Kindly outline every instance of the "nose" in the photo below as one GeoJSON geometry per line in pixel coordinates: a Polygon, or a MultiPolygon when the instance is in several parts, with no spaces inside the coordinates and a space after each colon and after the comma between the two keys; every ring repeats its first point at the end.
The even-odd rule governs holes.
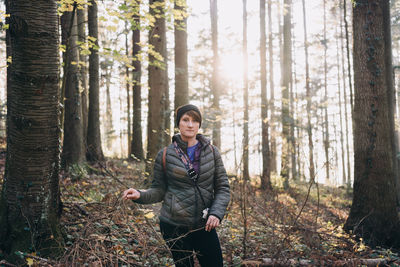
{"type": "Polygon", "coordinates": [[[193,126],[193,123],[190,119],[188,122],[188,126],[191,127],[193,126]]]}

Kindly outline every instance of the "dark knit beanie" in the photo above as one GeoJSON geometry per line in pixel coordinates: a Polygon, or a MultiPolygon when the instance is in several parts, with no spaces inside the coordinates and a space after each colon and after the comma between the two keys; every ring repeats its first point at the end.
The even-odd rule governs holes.
{"type": "Polygon", "coordinates": [[[185,104],[187,105],[183,105],[177,108],[176,113],[176,127],[179,127],[179,123],[182,116],[187,112],[191,110],[192,110],[198,113],[200,117],[199,127],[201,124],[202,116],[200,111],[197,106],[190,104],[185,104]]]}

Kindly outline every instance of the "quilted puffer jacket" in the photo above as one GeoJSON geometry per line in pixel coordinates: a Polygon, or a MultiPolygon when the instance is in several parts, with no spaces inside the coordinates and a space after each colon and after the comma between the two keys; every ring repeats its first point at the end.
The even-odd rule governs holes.
{"type": "MultiPolygon", "coordinates": [[[[159,152],[156,158],[154,169],[154,175],[151,187],[146,190],[140,190],[140,198],[134,201],[141,204],[148,204],[163,201],[159,217],[161,221],[174,225],[195,228],[204,226],[206,222],[202,217],[202,212],[205,208],[209,208],[209,215],[213,215],[222,220],[230,199],[230,189],[227,175],[219,152],[216,147],[211,148],[209,139],[198,133],[197,138],[201,145],[198,185],[205,203],[202,201],[198,190],[188,175],[185,166],[177,154],[172,143],[167,147],[166,156],[166,171],[164,172],[162,160],[163,154],[163,149],[159,152]]],[[[181,138],[179,133],[172,138],[183,151],[187,152],[187,144],[181,138]]]]}

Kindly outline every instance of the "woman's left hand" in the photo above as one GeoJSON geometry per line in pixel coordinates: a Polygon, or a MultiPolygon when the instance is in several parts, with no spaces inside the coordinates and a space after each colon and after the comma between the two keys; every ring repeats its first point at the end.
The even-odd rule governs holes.
{"type": "Polygon", "coordinates": [[[219,218],[213,215],[210,215],[208,218],[205,228],[205,230],[210,232],[210,231],[218,226],[219,226],[220,222],[219,218]]]}

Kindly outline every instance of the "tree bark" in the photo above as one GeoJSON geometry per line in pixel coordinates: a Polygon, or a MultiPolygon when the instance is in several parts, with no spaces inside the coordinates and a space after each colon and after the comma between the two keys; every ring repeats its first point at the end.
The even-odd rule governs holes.
{"type": "Polygon", "coordinates": [[[133,78],[133,112],[132,129],[131,154],[133,156],[140,161],[144,159],[143,145],[142,138],[142,128],[141,123],[142,119],[141,112],[141,104],[142,100],[141,93],[141,74],[142,76],[141,67],[142,69],[140,57],[141,53],[140,38],[141,30],[139,8],[140,10],[141,1],[137,1],[134,7],[137,11],[133,16],[132,46],[133,60],[132,64],[134,68],[132,72],[133,78]]]}
{"type": "MultiPolygon", "coordinates": [[[[147,163],[146,172],[151,173],[152,171],[151,164],[154,160],[157,153],[162,147],[164,145],[165,135],[164,131],[165,129],[167,114],[165,114],[165,102],[166,98],[165,94],[168,90],[168,80],[166,68],[166,51],[165,18],[159,16],[156,20],[153,27],[149,33],[149,43],[154,47],[154,51],[163,56],[163,62],[155,63],[155,59],[152,55],[148,56],[151,63],[148,70],[149,80],[149,103],[147,137],[148,137],[147,154],[147,163]]],[[[151,0],[150,4],[154,8],[150,7],[150,13],[153,17],[156,14],[163,14],[165,6],[165,0],[151,0]]]]}
{"type": "MultiPolygon", "coordinates": [[[[342,96],[342,92],[340,74],[340,58],[339,53],[340,49],[338,41],[338,38],[336,38],[336,55],[337,75],[338,97],[339,112],[340,126],[339,130],[340,132],[341,157],[340,155],[342,166],[342,185],[346,185],[347,181],[346,171],[345,156],[344,133],[343,135],[344,130],[343,125],[343,117],[342,96]]],[[[337,33],[337,28],[336,30],[336,35],[337,33]]],[[[341,14],[338,15],[341,16],[341,14]]]]}
{"type": "Polygon", "coordinates": [[[261,185],[261,189],[266,190],[271,190],[272,188],[270,177],[270,159],[269,136],[268,107],[267,90],[267,81],[266,58],[266,9],[265,11],[266,4],[266,0],[260,0],[260,59],[261,89],[261,127],[262,131],[261,135],[262,143],[262,164],[261,185]]]}
{"type": "Polygon", "coordinates": [[[104,157],[101,144],[100,121],[99,94],[99,59],[98,48],[99,44],[98,39],[98,13],[97,2],[94,0],[90,0],[91,5],[88,6],[88,22],[89,36],[94,39],[95,46],[90,49],[91,53],[89,56],[89,103],[88,120],[87,143],[87,159],[92,162],[97,161],[103,161],[104,157]]]}
{"type": "Polygon", "coordinates": [[[282,74],[282,82],[281,86],[282,98],[282,109],[281,113],[282,129],[282,142],[281,165],[281,169],[280,174],[283,180],[284,189],[289,189],[289,174],[290,140],[289,131],[291,120],[289,109],[289,89],[292,78],[292,71],[291,36],[291,0],[284,0],[284,9],[283,40],[283,52],[282,56],[283,66],[281,76],[282,74]]]}
{"type": "Polygon", "coordinates": [[[243,127],[243,177],[246,181],[250,179],[249,174],[249,131],[248,127],[249,115],[248,108],[249,110],[248,95],[248,69],[247,34],[247,1],[243,0],[243,44],[242,48],[243,60],[243,103],[244,111],[243,120],[244,118],[243,127]]]}
{"type": "Polygon", "coordinates": [[[354,102],[353,97],[353,89],[352,82],[353,84],[352,77],[351,67],[350,56],[350,43],[348,27],[347,16],[347,9],[346,0],[343,0],[343,10],[344,14],[343,18],[344,18],[346,42],[347,65],[348,71],[348,79],[349,85],[350,99],[351,113],[353,117],[353,111],[354,107],[353,106],[354,102]]]}
{"type": "Polygon", "coordinates": [[[314,158],[313,135],[311,119],[311,96],[310,79],[309,70],[308,53],[308,49],[307,30],[306,17],[305,0],[302,0],[303,17],[304,35],[304,47],[305,53],[306,75],[306,85],[307,117],[307,131],[308,135],[309,157],[309,172],[310,178],[309,176],[310,181],[315,181],[315,171],[314,158]]]}
{"type": "Polygon", "coordinates": [[[326,37],[326,0],[323,0],[323,10],[324,32],[324,85],[324,121],[323,123],[324,127],[324,131],[323,129],[324,136],[323,140],[325,153],[325,162],[326,178],[326,182],[329,182],[330,178],[330,164],[329,153],[330,147],[329,132],[329,128],[328,105],[328,97],[327,82],[328,84],[327,75],[328,71],[327,60],[327,56],[328,40],[326,37]]]}
{"type": "Polygon", "coordinates": [[[391,48],[389,0],[369,0],[367,1],[356,1],[353,10],[354,54],[354,76],[355,86],[354,119],[354,158],[355,162],[353,202],[348,219],[345,224],[345,229],[362,238],[368,244],[372,246],[384,245],[396,247],[400,247],[399,220],[396,209],[395,170],[393,144],[394,133],[393,124],[393,88],[391,76],[391,48]]]}
{"type": "MultiPolygon", "coordinates": [[[[82,112],[83,134],[83,139],[86,147],[87,130],[88,124],[88,92],[87,69],[87,56],[80,53],[79,56],[79,62],[84,64],[79,64],[80,72],[80,82],[82,105],[82,112]]],[[[86,7],[83,9],[77,9],[77,17],[78,37],[78,41],[83,43],[87,42],[86,35],[86,24],[87,26],[85,11],[86,11],[86,7]]]]}
{"type": "Polygon", "coordinates": [[[218,9],[217,0],[210,0],[210,5],[211,27],[211,38],[213,55],[212,64],[212,72],[211,89],[213,98],[212,105],[212,109],[214,117],[214,123],[212,133],[213,144],[219,148],[221,148],[221,114],[219,102],[220,101],[220,97],[219,68],[219,62],[218,39],[218,9]]]}
{"type": "MultiPolygon", "coordinates": [[[[131,151],[132,135],[131,128],[132,130],[131,123],[131,98],[130,93],[131,95],[130,84],[130,78],[129,80],[130,75],[130,71],[128,65],[126,65],[125,68],[125,80],[127,104],[127,112],[126,110],[127,118],[127,142],[128,140],[127,146],[128,154],[128,158],[131,158],[131,151]]],[[[129,56],[129,52],[128,31],[128,23],[126,20],[125,25],[125,54],[128,59],[129,56]]]]}
{"type": "MultiPolygon", "coordinates": [[[[175,54],[175,89],[174,110],[177,110],[178,107],[188,103],[189,101],[188,76],[188,59],[187,36],[187,15],[186,17],[187,7],[186,0],[180,1],[174,0],[174,8],[177,12],[179,14],[179,18],[175,18],[174,27],[175,44],[174,48],[175,54]]],[[[176,113],[175,118],[176,120],[176,113]]]]}
{"type": "MultiPolygon", "coordinates": [[[[349,135],[349,125],[348,104],[348,100],[346,86],[345,56],[344,47],[343,25],[344,15],[345,15],[343,12],[343,16],[340,21],[341,34],[340,32],[341,38],[341,51],[342,57],[341,55],[342,70],[343,90],[344,108],[345,130],[346,143],[347,169],[348,176],[347,177],[347,188],[350,189],[351,185],[352,170],[351,169],[349,135]]],[[[350,120],[352,117],[351,111],[350,110],[350,120]]],[[[340,5],[341,9],[345,7],[340,5]]],[[[345,1],[344,0],[343,5],[345,5],[345,1]]]]}
{"type": "Polygon", "coordinates": [[[16,251],[32,251],[39,252],[45,256],[55,253],[61,253],[62,236],[59,224],[59,183],[58,179],[60,164],[60,130],[59,41],[57,6],[57,1],[39,1],[32,6],[31,2],[15,0],[6,2],[9,26],[10,48],[12,62],[9,66],[7,92],[7,146],[6,167],[0,202],[0,248],[12,261],[16,263],[16,251]]]}
{"type": "Polygon", "coordinates": [[[62,38],[62,43],[66,46],[66,51],[64,54],[64,74],[63,81],[65,110],[64,115],[64,135],[62,157],[62,163],[64,167],[83,162],[85,158],[83,134],[83,125],[82,116],[81,97],[79,85],[79,71],[77,63],[79,61],[78,50],[76,45],[77,37],[76,12],[76,7],[71,8],[72,11],[67,11],[61,16],[62,38]]]}
{"type": "MultiPolygon", "coordinates": [[[[295,41],[294,30],[291,24],[291,42],[290,47],[292,55],[291,66],[291,75],[289,95],[290,103],[289,101],[290,115],[291,116],[290,125],[289,135],[290,141],[290,146],[291,168],[291,176],[293,180],[297,180],[298,176],[297,169],[297,142],[295,132],[296,125],[295,112],[294,102],[295,102],[294,92],[296,80],[296,71],[294,62],[295,44],[294,46],[295,41]]],[[[293,19],[293,12],[291,12],[291,22],[293,19]]]]}
{"type": "Polygon", "coordinates": [[[112,150],[113,141],[115,138],[115,131],[113,127],[112,109],[111,104],[111,95],[110,91],[111,83],[111,74],[113,66],[113,62],[107,62],[105,68],[105,73],[106,95],[106,113],[106,117],[104,125],[106,136],[106,141],[108,150],[112,150]]]}
{"type": "Polygon", "coordinates": [[[276,131],[276,127],[275,104],[275,98],[274,94],[275,90],[274,77],[274,68],[273,64],[274,59],[273,52],[273,43],[272,20],[272,0],[268,0],[268,42],[269,64],[269,76],[270,98],[269,102],[270,112],[271,137],[270,158],[270,172],[277,172],[277,166],[276,157],[277,153],[276,136],[275,137],[276,131]]]}

